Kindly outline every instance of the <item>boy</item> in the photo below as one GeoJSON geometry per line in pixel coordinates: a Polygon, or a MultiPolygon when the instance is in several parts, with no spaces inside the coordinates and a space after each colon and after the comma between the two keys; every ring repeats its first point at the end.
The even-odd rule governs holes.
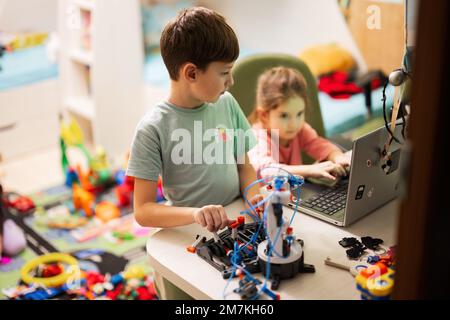
{"type": "MultiPolygon", "coordinates": [[[[222,16],[206,8],[197,7],[183,10],[164,29],[160,41],[161,53],[171,79],[171,87],[168,99],[154,107],[138,124],[132,146],[127,175],[135,176],[134,207],[136,220],[143,226],[160,227],[172,227],[197,223],[211,231],[216,231],[227,226],[229,221],[223,206],[230,203],[252,182],[256,179],[256,173],[249,163],[246,153],[256,142],[252,135],[243,148],[236,147],[244,142],[228,132],[235,129],[240,129],[251,134],[251,129],[237,102],[226,90],[233,85],[231,69],[239,54],[239,47],[236,35],[222,16]],[[157,180],[161,173],[165,194],[171,206],[162,205],[155,202],[157,190],[157,180]],[[231,142],[231,159],[228,151],[231,142]]],[[[260,198],[256,184],[248,193],[248,198],[255,204],[260,198]]]]}

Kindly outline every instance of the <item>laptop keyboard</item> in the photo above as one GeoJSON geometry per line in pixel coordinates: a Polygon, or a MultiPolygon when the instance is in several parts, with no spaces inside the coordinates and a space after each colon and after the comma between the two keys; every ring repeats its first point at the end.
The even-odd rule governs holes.
{"type": "Polygon", "coordinates": [[[313,210],[321,212],[325,214],[332,215],[341,209],[345,208],[346,202],[347,193],[348,185],[348,180],[345,180],[335,186],[327,189],[316,195],[302,202],[301,206],[304,207],[313,209],[313,210]]]}

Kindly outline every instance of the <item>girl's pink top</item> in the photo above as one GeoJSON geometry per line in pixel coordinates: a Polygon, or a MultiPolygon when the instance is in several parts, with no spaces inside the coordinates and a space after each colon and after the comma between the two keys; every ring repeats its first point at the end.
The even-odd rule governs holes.
{"type": "Polygon", "coordinates": [[[269,130],[264,129],[261,123],[255,123],[252,128],[258,142],[257,146],[251,149],[248,154],[250,162],[258,173],[263,167],[270,166],[276,166],[280,164],[291,165],[302,165],[302,160],[301,151],[305,151],[310,156],[318,161],[324,161],[332,151],[339,150],[339,148],[326,139],[320,137],[317,133],[309,124],[305,123],[297,135],[290,141],[289,145],[285,147],[279,145],[276,133],[270,134],[269,130]]]}

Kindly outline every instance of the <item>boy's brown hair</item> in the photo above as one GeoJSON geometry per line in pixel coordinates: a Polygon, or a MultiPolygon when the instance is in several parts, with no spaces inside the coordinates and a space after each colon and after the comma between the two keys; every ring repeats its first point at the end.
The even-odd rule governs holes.
{"type": "Polygon", "coordinates": [[[171,80],[177,80],[181,66],[186,62],[190,62],[196,65],[200,70],[206,70],[209,63],[218,61],[223,62],[231,62],[236,60],[239,55],[239,46],[237,38],[233,30],[226,22],[223,16],[209,9],[201,7],[195,7],[184,9],[178,13],[177,17],[169,22],[163,30],[160,41],[161,54],[170,76],[171,80]]]}

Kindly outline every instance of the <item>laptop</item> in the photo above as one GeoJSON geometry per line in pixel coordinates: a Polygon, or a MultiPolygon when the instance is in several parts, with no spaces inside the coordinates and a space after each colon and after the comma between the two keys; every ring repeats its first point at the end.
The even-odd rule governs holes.
{"type": "MultiPolygon", "coordinates": [[[[347,226],[390,201],[398,196],[401,174],[400,166],[401,148],[404,141],[402,134],[402,126],[398,124],[393,133],[400,143],[393,140],[389,150],[391,154],[391,162],[389,167],[381,168],[385,162],[382,158],[381,154],[389,135],[385,127],[381,127],[354,141],[352,151],[350,171],[347,177],[343,177],[332,187],[312,183],[305,179],[305,184],[301,187],[300,200],[298,210],[302,212],[339,226],[347,226]]],[[[296,201],[289,203],[290,208],[296,207],[296,201]]],[[[294,200],[298,192],[293,189],[292,194],[294,200]]]]}

